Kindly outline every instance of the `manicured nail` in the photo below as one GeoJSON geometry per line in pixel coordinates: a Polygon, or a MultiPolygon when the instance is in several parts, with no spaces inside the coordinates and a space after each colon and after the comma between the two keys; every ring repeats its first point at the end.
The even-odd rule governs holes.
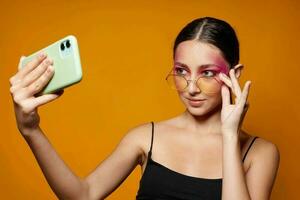
{"type": "Polygon", "coordinates": [[[51,65],[49,65],[47,71],[48,73],[52,72],[53,68],[53,66],[51,65]]]}
{"type": "Polygon", "coordinates": [[[39,55],[40,58],[43,58],[47,55],[43,52],[40,52],[39,55]]]}
{"type": "Polygon", "coordinates": [[[52,65],[53,64],[53,60],[50,58],[48,58],[45,60],[46,64],[51,64],[52,65]]]}

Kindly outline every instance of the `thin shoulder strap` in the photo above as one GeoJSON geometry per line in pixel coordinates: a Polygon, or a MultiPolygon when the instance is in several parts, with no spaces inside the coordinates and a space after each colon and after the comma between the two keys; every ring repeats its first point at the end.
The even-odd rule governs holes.
{"type": "Polygon", "coordinates": [[[155,122],[151,121],[152,126],[152,130],[151,143],[150,149],[148,153],[148,158],[151,158],[152,152],[153,141],[154,133],[154,123],[155,122]]]}
{"type": "Polygon", "coordinates": [[[257,136],[255,136],[253,140],[251,142],[244,156],[242,161],[244,162],[245,158],[246,158],[247,154],[255,140],[259,137],[257,136]]]}

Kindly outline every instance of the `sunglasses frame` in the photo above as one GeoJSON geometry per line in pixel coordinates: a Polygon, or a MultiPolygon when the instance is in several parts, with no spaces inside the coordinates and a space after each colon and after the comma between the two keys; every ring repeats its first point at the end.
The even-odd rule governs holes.
{"type": "MultiPolygon", "coordinates": [[[[196,82],[201,78],[203,78],[203,76],[200,76],[195,79],[186,79],[185,76],[179,75],[174,73],[170,73],[174,70],[174,67],[173,67],[170,72],[169,72],[165,78],[166,81],[169,82],[167,81],[168,77],[172,75],[173,76],[178,76],[184,78],[187,83],[186,87],[182,90],[179,90],[175,89],[178,91],[184,91],[189,86],[190,82],[195,82],[196,80],[196,82]]],[[[219,80],[214,77],[213,77],[218,83],[222,85],[223,82],[219,80]]],[[[201,90],[197,84],[195,85],[201,90]]],[[[207,93],[210,94],[212,93],[207,93]]]]}

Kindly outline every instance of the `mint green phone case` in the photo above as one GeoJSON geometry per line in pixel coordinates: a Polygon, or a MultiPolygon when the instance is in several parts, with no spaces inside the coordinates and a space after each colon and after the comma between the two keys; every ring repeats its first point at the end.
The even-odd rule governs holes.
{"type": "Polygon", "coordinates": [[[53,76],[46,86],[37,94],[38,96],[44,94],[52,93],[61,89],[65,88],[81,81],[82,77],[82,71],[79,50],[77,41],[76,37],[72,35],[68,35],[62,39],[57,41],[50,45],[22,59],[20,67],[23,67],[37,55],[41,51],[45,52],[48,56],[50,58],[53,60],[54,74],[53,76]]]}

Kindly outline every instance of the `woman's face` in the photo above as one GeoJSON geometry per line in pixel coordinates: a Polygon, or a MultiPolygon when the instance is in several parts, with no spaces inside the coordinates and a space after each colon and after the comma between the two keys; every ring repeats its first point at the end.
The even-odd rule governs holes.
{"type": "Polygon", "coordinates": [[[197,80],[198,76],[205,77],[200,79],[202,81],[198,81],[199,87],[196,84],[196,82],[191,82],[186,89],[182,91],[178,91],[179,96],[181,100],[191,114],[199,116],[207,113],[211,111],[221,104],[222,100],[221,93],[221,88],[222,82],[219,78],[218,72],[222,72],[227,74],[229,70],[229,65],[227,61],[223,58],[222,54],[218,48],[210,44],[205,43],[194,40],[189,40],[180,43],[177,47],[175,51],[174,60],[174,71],[177,75],[179,73],[188,79],[197,80]],[[190,101],[189,99],[197,100],[201,99],[203,101],[190,101]],[[206,81],[210,79],[214,81],[206,81]],[[216,80],[212,79],[213,76],[216,80]]]}

